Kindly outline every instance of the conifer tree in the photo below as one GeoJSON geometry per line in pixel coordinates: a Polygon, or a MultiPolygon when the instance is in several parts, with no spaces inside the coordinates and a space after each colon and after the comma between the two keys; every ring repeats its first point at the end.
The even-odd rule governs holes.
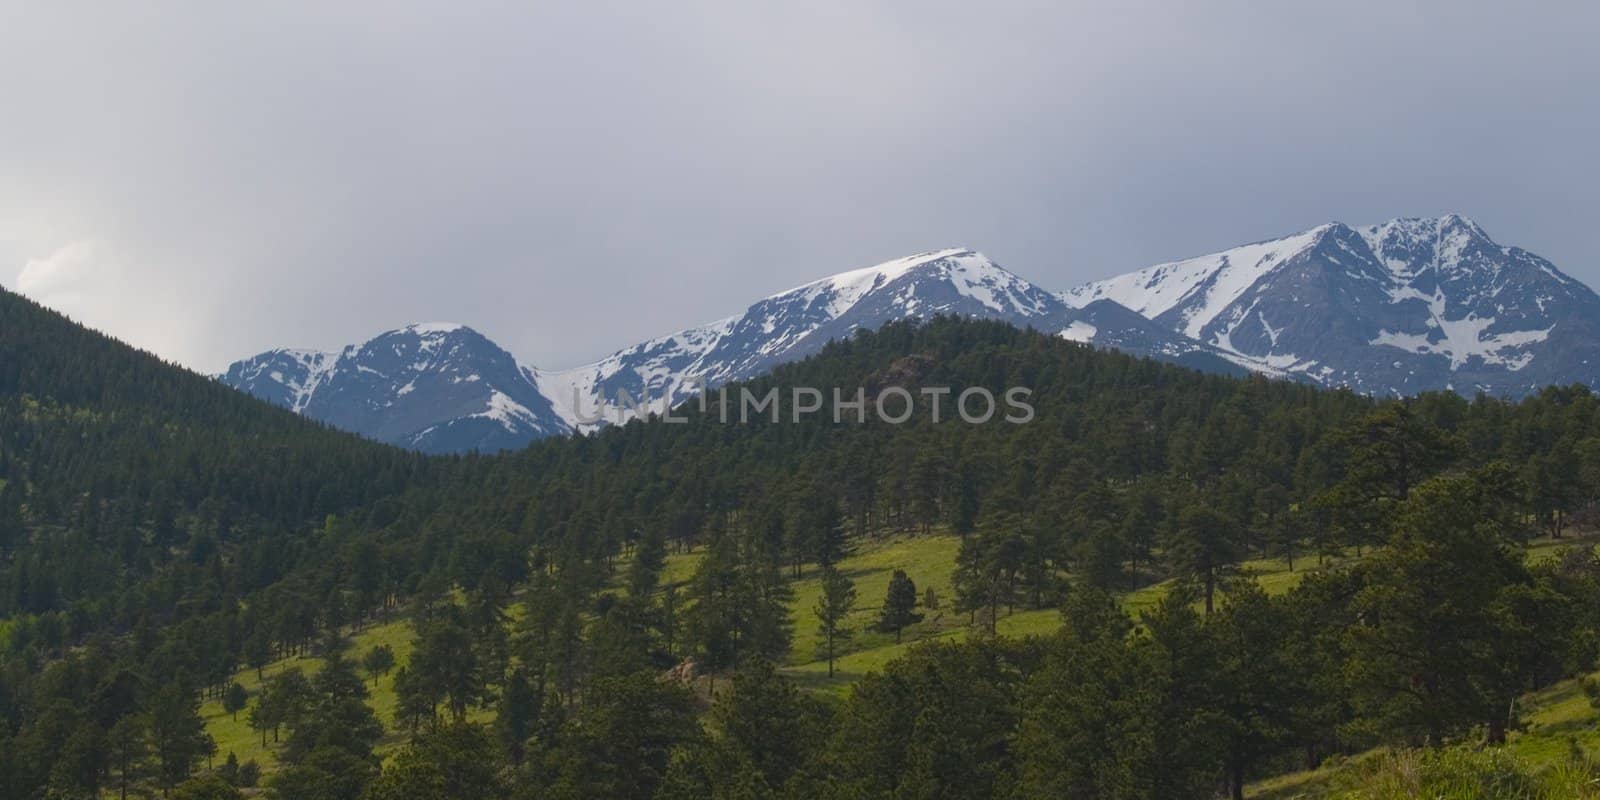
{"type": "Polygon", "coordinates": [[[820,580],[821,593],[813,612],[819,623],[818,634],[821,638],[818,654],[827,660],[829,677],[834,676],[834,663],[840,646],[854,635],[846,620],[853,608],[856,598],[856,592],[853,582],[832,566],[823,568],[820,580]]]}
{"type": "Polygon", "coordinates": [[[898,643],[904,628],[921,620],[923,616],[914,612],[918,598],[915,584],[903,570],[895,570],[888,585],[878,624],[879,630],[894,632],[898,643]]]}

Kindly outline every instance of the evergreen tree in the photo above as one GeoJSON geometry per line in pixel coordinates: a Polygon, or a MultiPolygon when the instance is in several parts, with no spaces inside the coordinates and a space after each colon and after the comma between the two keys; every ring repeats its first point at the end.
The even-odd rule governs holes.
{"type": "Polygon", "coordinates": [[[378,644],[370,648],[362,658],[362,666],[365,672],[371,677],[375,684],[384,675],[391,671],[395,665],[395,658],[392,648],[385,644],[378,644]]]}
{"type": "Polygon", "coordinates": [[[131,714],[121,718],[114,724],[107,737],[108,751],[108,766],[114,779],[119,800],[127,800],[130,789],[136,788],[149,773],[150,765],[147,761],[150,743],[148,727],[149,717],[142,714],[131,714]]]}
{"type": "Polygon", "coordinates": [[[169,793],[192,773],[196,765],[215,751],[215,743],[205,730],[204,724],[198,712],[198,703],[193,694],[179,684],[171,682],[157,691],[150,698],[143,727],[148,731],[154,776],[165,793],[169,793]]]}
{"type": "Polygon", "coordinates": [[[431,699],[442,701],[455,721],[463,721],[469,708],[487,702],[490,698],[486,666],[480,661],[481,653],[461,609],[447,605],[432,618],[419,623],[409,666],[412,689],[431,699]]]}
{"type": "Polygon", "coordinates": [[[641,672],[630,676],[596,679],[587,691],[581,724],[569,724],[556,737],[558,744],[548,755],[549,784],[538,788],[542,795],[561,798],[601,797],[644,800],[652,797],[664,778],[674,749],[697,735],[699,727],[694,715],[693,698],[686,688],[659,681],[655,675],[641,672]]]}
{"type": "Polygon", "coordinates": [[[821,593],[813,612],[819,623],[818,634],[821,640],[817,654],[827,660],[829,677],[834,676],[834,663],[840,646],[854,635],[846,620],[853,609],[856,598],[854,583],[832,566],[823,568],[820,579],[821,593]]]}
{"type": "Polygon", "coordinates": [[[1214,509],[1204,506],[1192,506],[1182,513],[1175,536],[1168,544],[1167,551],[1173,567],[1181,577],[1200,588],[1207,617],[1214,611],[1214,595],[1219,584],[1227,573],[1233,569],[1239,557],[1236,541],[1238,527],[1236,522],[1214,509]]]}
{"type": "Polygon", "coordinates": [[[1095,587],[1081,586],[1071,591],[1063,608],[1065,625],[1050,644],[1044,665],[1022,688],[1023,713],[1017,738],[1019,789],[1022,796],[1056,797],[1154,798],[1154,774],[1174,766],[1163,762],[1154,730],[1161,712],[1160,677],[1147,639],[1128,640],[1132,624],[1110,595],[1095,587]]]}
{"type": "Polygon", "coordinates": [[[505,792],[495,768],[496,754],[492,739],[482,727],[468,723],[457,722],[419,736],[396,753],[391,763],[363,794],[364,800],[453,800],[458,797],[491,800],[504,796],[505,792]]]}
{"type": "Polygon", "coordinates": [[[1352,601],[1360,623],[1346,632],[1351,659],[1348,669],[1359,706],[1401,742],[1436,744],[1475,725],[1485,726],[1491,743],[1499,743],[1514,720],[1509,717],[1515,696],[1527,686],[1531,675],[1548,664],[1558,633],[1545,625],[1564,616],[1560,599],[1534,585],[1520,554],[1512,549],[1511,520],[1498,496],[1510,478],[1503,469],[1491,469],[1474,476],[1444,476],[1415,487],[1401,508],[1394,539],[1371,563],[1368,584],[1352,601]]]}
{"type": "Polygon", "coordinates": [[[991,636],[995,633],[1000,608],[1013,606],[1016,599],[1017,576],[1022,566],[1026,545],[1020,533],[1024,523],[1020,515],[1002,508],[986,514],[976,533],[963,540],[957,555],[957,567],[953,576],[957,611],[967,611],[974,621],[978,611],[985,611],[983,622],[991,636]]]}
{"type": "Polygon", "coordinates": [[[666,550],[664,541],[659,533],[652,531],[647,533],[641,538],[629,567],[628,580],[628,592],[630,597],[645,598],[654,593],[659,583],[660,576],[665,566],[666,550]]]}
{"type": "Polygon", "coordinates": [[[824,729],[824,711],[778,673],[774,664],[766,659],[751,662],[734,677],[732,690],[719,697],[711,715],[714,726],[721,732],[720,746],[738,751],[734,761],[750,764],[760,776],[766,792],[777,792],[808,762],[824,729]]]}
{"type": "Polygon", "coordinates": [[[233,682],[226,689],[223,696],[223,707],[225,712],[230,714],[233,719],[237,720],[238,712],[244,709],[248,703],[249,694],[241,684],[233,682]]]}
{"type": "Polygon", "coordinates": [[[895,570],[889,583],[880,616],[878,626],[880,630],[894,632],[898,643],[904,628],[921,620],[923,616],[914,612],[918,598],[915,584],[903,570],[895,570]]]}

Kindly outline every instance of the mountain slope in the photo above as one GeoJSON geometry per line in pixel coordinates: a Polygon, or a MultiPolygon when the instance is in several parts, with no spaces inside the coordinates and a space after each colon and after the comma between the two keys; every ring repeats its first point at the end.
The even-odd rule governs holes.
{"type": "Polygon", "coordinates": [[[1064,302],[1080,306],[1102,299],[1114,300],[1167,328],[1207,343],[1255,368],[1302,376],[1322,384],[1381,394],[1406,394],[1439,389],[1520,396],[1547,384],[1581,382],[1593,387],[1600,378],[1600,296],[1537,255],[1497,244],[1474,222],[1454,214],[1432,219],[1400,219],[1359,229],[1333,222],[1288,237],[1152,267],[1079,287],[1061,295],[1064,302]]]}
{"type": "Polygon", "coordinates": [[[86,328],[27,299],[0,289],[0,617],[76,607],[100,621],[147,611],[157,623],[174,610],[172,594],[136,588],[139,581],[194,569],[194,564],[223,548],[269,547],[274,559],[292,558],[307,531],[327,518],[373,502],[427,473],[418,456],[322,426],[244,396],[196,374],[86,328]]]}

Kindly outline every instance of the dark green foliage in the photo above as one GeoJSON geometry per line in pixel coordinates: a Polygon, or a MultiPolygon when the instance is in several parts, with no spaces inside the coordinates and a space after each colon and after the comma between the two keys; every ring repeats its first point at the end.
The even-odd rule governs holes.
{"type": "Polygon", "coordinates": [[[158,784],[168,791],[186,779],[199,763],[215,751],[215,744],[205,730],[198,712],[198,703],[191,693],[178,684],[170,684],[155,693],[150,699],[145,714],[144,728],[148,736],[154,776],[158,784]]]}
{"type": "Polygon", "coordinates": [[[389,646],[380,644],[371,647],[362,658],[362,669],[376,682],[382,676],[392,670],[395,664],[395,659],[393,651],[389,646]]]}
{"type": "Polygon", "coordinates": [[[1012,767],[1011,733],[1017,725],[1016,690],[1021,675],[1016,657],[1002,642],[921,646],[888,666],[882,674],[870,674],[860,681],[838,713],[837,729],[827,749],[825,766],[814,777],[822,785],[818,795],[833,797],[986,797],[996,795],[1009,780],[1012,767]]]}
{"type": "Polygon", "coordinates": [[[830,713],[823,703],[807,696],[780,675],[770,661],[752,661],[734,677],[732,688],[720,694],[710,714],[710,733],[679,748],[657,797],[673,798],[807,796],[816,777],[803,773],[807,766],[816,764],[830,728],[830,713]]]}
{"type": "Polygon", "coordinates": [[[249,699],[249,694],[241,684],[234,682],[229,684],[223,695],[223,704],[224,710],[237,720],[237,713],[245,708],[249,699]]]}
{"type": "Polygon", "coordinates": [[[172,790],[169,796],[174,800],[237,800],[243,796],[237,788],[220,774],[213,773],[190,779],[172,790]]]}
{"type": "Polygon", "coordinates": [[[281,753],[285,767],[268,782],[269,793],[284,798],[310,797],[314,800],[355,800],[378,771],[377,760],[372,754],[372,747],[382,735],[382,726],[365,700],[368,691],[350,662],[336,657],[329,660],[310,682],[310,693],[301,706],[292,713],[295,719],[281,753]]]}
{"type": "Polygon", "coordinates": [[[1184,510],[1181,514],[1176,535],[1168,544],[1169,557],[1177,574],[1201,591],[1206,615],[1210,615],[1214,608],[1214,600],[1218,585],[1241,557],[1237,541],[1239,527],[1236,521],[1211,508],[1197,505],[1184,510]]]}
{"type": "Polygon", "coordinates": [[[953,577],[956,610],[968,612],[975,622],[981,612],[983,626],[992,635],[995,631],[1001,608],[1011,609],[1017,601],[1019,576],[1029,556],[1030,543],[1023,533],[1027,522],[1011,509],[1011,502],[997,501],[994,509],[983,516],[976,532],[963,539],[957,558],[957,569],[953,577]]]}
{"type": "Polygon", "coordinates": [[[1535,582],[1510,536],[1515,529],[1499,495],[1509,477],[1503,469],[1488,469],[1474,475],[1437,477],[1417,486],[1399,506],[1394,539],[1369,562],[1368,583],[1352,600],[1361,623],[1348,629],[1349,672],[1358,703],[1371,725],[1413,742],[1440,742],[1475,725],[1486,725],[1490,741],[1499,743],[1512,721],[1508,716],[1515,696],[1532,687],[1555,647],[1564,649],[1558,624],[1568,599],[1535,582]]]}
{"type": "Polygon", "coordinates": [[[692,741],[699,733],[690,693],[682,687],[661,681],[651,673],[636,673],[628,676],[597,679],[589,688],[582,720],[562,727],[542,762],[535,765],[524,787],[534,797],[575,798],[601,797],[650,799],[665,776],[674,748],[692,741]]]}
{"type": "Polygon", "coordinates": [[[878,623],[880,630],[895,632],[897,643],[904,628],[922,620],[922,615],[916,613],[915,609],[918,599],[915,583],[909,578],[903,570],[895,570],[889,583],[878,623]]]}
{"type": "Polygon", "coordinates": [[[395,755],[393,761],[363,795],[366,800],[453,800],[457,798],[473,798],[477,800],[493,800],[505,794],[495,767],[497,754],[489,734],[480,726],[458,722],[418,736],[395,755]]]}
{"type": "Polygon", "coordinates": [[[446,605],[431,617],[417,622],[418,634],[409,663],[407,690],[424,697],[430,710],[442,703],[456,722],[464,720],[467,709],[488,703],[492,698],[488,688],[491,675],[483,661],[483,650],[474,647],[474,639],[464,612],[456,606],[446,605]]]}
{"type": "MultiPolygon", "coordinates": [[[[0,795],[31,799],[177,790],[212,755],[193,711],[202,696],[238,710],[234,674],[297,655],[336,654],[315,677],[276,669],[244,711],[284,766],[264,780],[271,795],[299,800],[460,790],[481,796],[756,797],[1209,796],[1266,773],[1374,744],[1497,739],[1516,723],[1512,697],[1590,667],[1600,647],[1600,566],[1582,551],[1533,568],[1514,549],[1536,527],[1560,535],[1600,501],[1600,402],[1585,389],[1552,388],[1518,403],[1434,394],[1398,404],[1259,379],[1225,379],[1080,347],[998,324],[942,320],[866,331],[751,383],[757,394],[772,386],[883,387],[888,379],[932,386],[1032,387],[1037,418],[1028,425],[830,423],[826,414],[796,422],[724,425],[689,408],[687,425],[634,423],[494,457],[425,458],[337,433],[236,394],[0,291],[0,795]],[[769,665],[791,657],[790,576],[826,566],[828,660],[837,655],[850,592],[836,565],[863,536],[919,536],[938,528],[962,535],[954,605],[990,631],[1015,607],[1065,605],[1064,632],[1050,640],[923,647],[860,682],[832,715],[785,683],[769,665]],[[387,777],[371,752],[382,731],[363,700],[366,682],[341,655],[352,631],[409,610],[417,646],[395,675],[401,729],[416,736],[387,777]],[[1313,575],[1285,597],[1266,598],[1235,577],[1240,562],[1267,553],[1310,562],[1355,546],[1368,558],[1313,575]],[[1138,622],[1121,617],[1108,593],[1173,576],[1186,589],[1138,622]],[[693,693],[661,676],[687,655],[709,689],[731,672],[702,729],[693,693]],[[666,555],[695,550],[700,560],[691,580],[663,586],[666,555]],[[473,710],[493,707],[493,734],[461,722],[473,710]],[[505,609],[516,598],[525,613],[513,626],[505,609]]],[[[895,579],[879,623],[897,632],[915,618],[915,586],[895,579]]],[[[369,651],[359,667],[374,680],[391,666],[369,651]]]]}
{"type": "Polygon", "coordinates": [[[688,614],[687,631],[701,664],[716,671],[733,667],[749,659],[777,659],[787,654],[792,634],[787,602],[793,597],[780,562],[781,554],[759,532],[741,529],[720,534],[708,546],[687,590],[696,601],[688,614]]]}
{"type": "Polygon", "coordinates": [[[843,574],[830,566],[824,568],[821,575],[821,590],[819,599],[813,611],[818,623],[818,636],[823,637],[817,654],[827,660],[829,677],[834,674],[834,662],[840,646],[854,635],[846,620],[854,607],[856,595],[854,584],[843,574]]]}
{"type": "Polygon", "coordinates": [[[1154,797],[1155,783],[1164,770],[1170,778],[1193,765],[1174,765],[1162,756],[1158,743],[1164,713],[1171,713],[1162,703],[1165,680],[1154,644],[1146,636],[1127,642],[1132,624],[1107,593],[1087,587],[1072,592],[1063,611],[1067,623],[1051,644],[1044,665],[1023,690],[1023,714],[1017,740],[1019,785],[1025,797],[1096,797],[1112,799],[1154,797]]]}

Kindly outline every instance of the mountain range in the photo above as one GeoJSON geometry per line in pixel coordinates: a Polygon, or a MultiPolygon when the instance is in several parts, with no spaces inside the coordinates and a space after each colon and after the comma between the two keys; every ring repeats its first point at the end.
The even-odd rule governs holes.
{"type": "Polygon", "coordinates": [[[634,345],[590,364],[559,371],[526,366],[474,329],[456,324],[412,324],[336,352],[277,349],[232,364],[222,382],[339,428],[425,452],[515,449],[544,436],[591,429],[629,415],[637,403],[681,402],[697,390],[686,380],[695,376],[710,385],[745,379],[818,351],[827,341],[897,319],[945,314],[987,318],[1058,334],[1071,340],[1221,373],[1254,372],[1373,394],[1412,394],[1433,389],[1520,396],[1552,383],[1600,384],[1600,295],[1531,252],[1495,243],[1477,224],[1456,214],[1437,218],[1407,218],[1359,228],[1333,222],[1282,238],[1146,268],[1058,293],[1038,287],[972,250],[952,249],[924,253],[830,276],[757,301],[739,314],[634,345]]]}

